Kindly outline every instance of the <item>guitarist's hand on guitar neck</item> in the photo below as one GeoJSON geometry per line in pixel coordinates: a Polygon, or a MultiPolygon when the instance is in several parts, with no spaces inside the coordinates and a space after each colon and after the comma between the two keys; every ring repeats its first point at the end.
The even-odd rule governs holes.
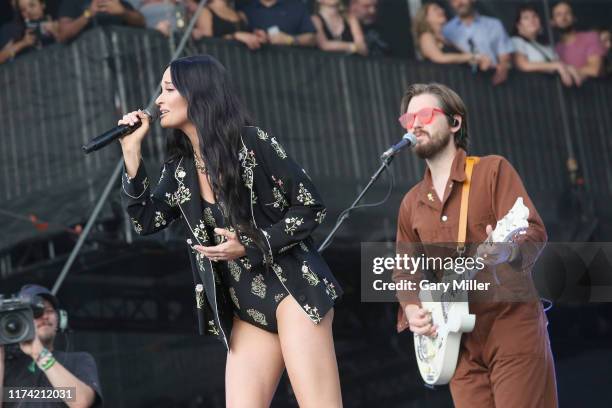
{"type": "Polygon", "coordinates": [[[431,314],[430,312],[413,304],[411,304],[406,306],[404,310],[409,324],[409,328],[413,333],[433,337],[437,336],[437,326],[432,325],[431,314]]]}
{"type": "Polygon", "coordinates": [[[500,243],[492,242],[491,235],[492,237],[493,229],[491,225],[486,226],[487,239],[477,247],[477,256],[481,258],[486,266],[495,266],[507,262],[511,262],[516,256],[518,249],[517,245],[511,242],[500,243]]]}

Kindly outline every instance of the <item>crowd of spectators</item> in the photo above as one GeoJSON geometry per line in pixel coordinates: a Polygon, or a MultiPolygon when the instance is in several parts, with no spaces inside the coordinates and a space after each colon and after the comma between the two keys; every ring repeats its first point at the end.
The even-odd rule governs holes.
{"type": "MultiPolygon", "coordinates": [[[[519,5],[510,35],[499,19],[481,14],[475,9],[475,0],[447,0],[454,15],[449,21],[443,3],[425,1],[415,14],[412,24],[416,58],[440,64],[468,64],[474,72],[490,72],[493,85],[504,83],[511,68],[521,71],[557,74],[565,86],[580,86],[587,78],[609,76],[612,71],[610,60],[610,30],[577,31],[574,13],[569,1],[554,2],[550,11],[550,25],[556,35],[556,42],[546,40],[548,31],[535,5],[519,5]]],[[[206,37],[214,37],[241,42],[252,51],[267,45],[294,47],[317,47],[323,51],[370,56],[390,55],[390,47],[381,32],[378,12],[379,0],[334,0],[312,0],[312,4],[301,0],[245,0],[236,6],[233,0],[209,0],[199,12],[191,34],[194,41],[206,37]]],[[[6,62],[25,52],[38,49],[55,42],[68,43],[88,28],[105,25],[125,25],[156,30],[167,36],[183,30],[198,11],[198,0],[59,0],[56,15],[47,14],[45,0],[11,0],[14,13],[14,19],[0,27],[0,63],[6,62]]]]}
{"type": "Polygon", "coordinates": [[[554,44],[545,40],[547,30],[543,27],[539,13],[534,5],[524,4],[518,7],[511,38],[500,20],[477,12],[474,6],[475,0],[449,0],[450,5],[456,15],[448,22],[442,5],[435,2],[426,3],[416,13],[413,25],[417,57],[441,64],[469,64],[474,71],[493,71],[492,81],[494,85],[502,84],[507,78],[511,67],[524,72],[536,72],[558,74],[563,84],[567,86],[579,86],[588,78],[606,76],[610,75],[610,31],[606,29],[595,31],[578,31],[575,26],[576,21],[570,3],[566,1],[559,1],[552,6],[550,24],[553,31],[558,37],[558,41],[554,44]]]}

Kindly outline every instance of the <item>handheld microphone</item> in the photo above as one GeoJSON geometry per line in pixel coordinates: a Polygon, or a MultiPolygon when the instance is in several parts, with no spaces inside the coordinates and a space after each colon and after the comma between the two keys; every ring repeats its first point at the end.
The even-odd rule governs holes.
{"type": "MultiPolygon", "coordinates": [[[[141,126],[141,121],[140,121],[131,126],[125,124],[119,125],[96,137],[86,144],[82,146],[82,150],[87,154],[100,149],[106,146],[115,140],[132,133],[141,126]]],[[[159,108],[155,104],[151,108],[143,110],[144,113],[148,115],[151,123],[155,122],[159,118],[160,114],[159,108]]]]}
{"type": "Polygon", "coordinates": [[[417,142],[416,136],[408,131],[402,138],[399,142],[392,146],[381,155],[381,159],[384,160],[394,156],[396,154],[401,150],[407,147],[413,147],[417,142]]]}

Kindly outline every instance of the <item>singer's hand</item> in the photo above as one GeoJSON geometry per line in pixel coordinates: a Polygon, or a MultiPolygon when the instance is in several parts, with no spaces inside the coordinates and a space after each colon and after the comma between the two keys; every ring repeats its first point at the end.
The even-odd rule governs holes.
{"type": "Polygon", "coordinates": [[[122,119],[118,121],[118,125],[127,125],[132,126],[140,122],[142,123],[135,131],[119,140],[124,151],[140,151],[140,148],[142,141],[148,132],[150,127],[149,116],[141,110],[136,111],[124,115],[122,119]]]}

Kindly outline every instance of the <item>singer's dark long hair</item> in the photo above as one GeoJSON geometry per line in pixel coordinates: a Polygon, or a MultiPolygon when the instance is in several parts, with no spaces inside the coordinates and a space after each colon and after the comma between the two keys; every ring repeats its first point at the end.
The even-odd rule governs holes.
{"type": "MultiPolygon", "coordinates": [[[[250,124],[250,118],[233,87],[228,72],[220,62],[208,55],[198,55],[175,59],[170,64],[170,68],[172,83],[180,94],[186,99],[188,105],[187,116],[197,129],[200,148],[200,154],[206,165],[212,189],[218,201],[222,203],[230,225],[236,227],[242,233],[253,239],[258,246],[262,249],[262,240],[250,223],[250,195],[241,178],[239,155],[243,127],[250,124]]],[[[193,156],[192,146],[183,131],[176,129],[167,141],[167,151],[170,160],[183,156],[193,156]]]]}

